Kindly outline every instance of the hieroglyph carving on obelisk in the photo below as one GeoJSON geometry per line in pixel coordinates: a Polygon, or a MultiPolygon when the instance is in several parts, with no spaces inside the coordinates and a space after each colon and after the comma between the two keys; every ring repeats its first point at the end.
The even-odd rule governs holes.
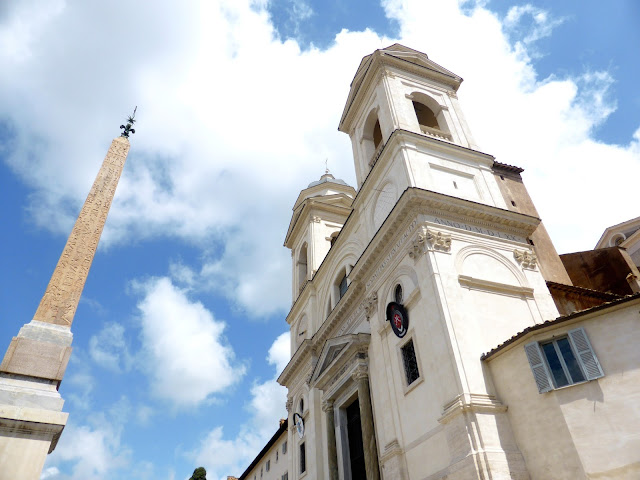
{"type": "Polygon", "coordinates": [[[129,149],[129,141],[124,136],[113,140],[99,172],[70,235],[46,290],[33,319],[37,321],[52,323],[65,326],[71,325],[94,256],[129,149]]]}

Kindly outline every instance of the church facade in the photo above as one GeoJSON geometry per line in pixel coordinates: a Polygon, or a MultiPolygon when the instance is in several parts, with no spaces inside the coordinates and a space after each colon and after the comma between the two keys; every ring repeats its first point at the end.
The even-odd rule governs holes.
{"type": "MultiPolygon", "coordinates": [[[[640,410],[634,407],[640,398],[639,297],[635,292],[617,294],[574,284],[565,264],[555,250],[520,177],[522,169],[501,163],[477,148],[455,94],[463,80],[415,50],[397,44],[365,56],[357,70],[338,128],[352,139],[357,189],[327,173],[300,193],[284,243],[292,255],[292,307],[286,319],[291,328],[291,360],[278,379],[288,390],[288,426],[273,443],[288,442],[287,471],[277,473],[279,479],[529,479],[640,478],[640,410]]],[[[241,478],[254,478],[268,457],[265,449],[241,478]]]]}

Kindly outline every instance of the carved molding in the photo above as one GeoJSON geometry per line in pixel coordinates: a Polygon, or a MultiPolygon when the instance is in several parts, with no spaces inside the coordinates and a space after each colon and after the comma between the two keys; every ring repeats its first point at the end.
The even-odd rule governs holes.
{"type": "Polygon", "coordinates": [[[374,283],[385,269],[395,258],[398,252],[408,238],[413,232],[417,225],[417,220],[413,220],[406,230],[398,239],[389,252],[379,264],[369,278],[366,284],[367,291],[374,283]]]}
{"type": "Polygon", "coordinates": [[[521,266],[526,269],[535,270],[537,263],[537,256],[533,251],[529,250],[514,250],[514,257],[521,266]]]}
{"type": "Polygon", "coordinates": [[[507,411],[507,406],[498,400],[493,395],[481,394],[471,394],[468,393],[459,395],[450,402],[444,406],[442,415],[438,420],[439,423],[447,423],[456,416],[465,412],[483,413],[490,414],[499,414],[507,411]]]}
{"type": "Polygon", "coordinates": [[[385,447],[382,455],[380,459],[381,463],[385,463],[392,458],[399,455],[403,455],[404,451],[397,440],[398,439],[394,439],[385,446],[385,447]]]}
{"type": "Polygon", "coordinates": [[[313,222],[318,223],[320,223],[321,219],[321,217],[317,216],[313,216],[312,218],[313,222]]]}

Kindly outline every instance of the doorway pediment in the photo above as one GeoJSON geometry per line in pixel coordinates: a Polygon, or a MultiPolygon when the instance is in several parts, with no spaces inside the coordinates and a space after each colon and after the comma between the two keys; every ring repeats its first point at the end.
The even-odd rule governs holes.
{"type": "Polygon", "coordinates": [[[318,360],[310,378],[310,386],[323,389],[341,368],[355,362],[359,354],[365,357],[370,341],[370,334],[359,333],[357,334],[349,334],[336,337],[330,339],[325,342],[318,360]]]}

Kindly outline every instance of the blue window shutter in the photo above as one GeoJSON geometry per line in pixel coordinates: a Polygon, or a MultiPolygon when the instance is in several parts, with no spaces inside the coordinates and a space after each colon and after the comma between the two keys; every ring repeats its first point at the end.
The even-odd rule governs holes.
{"type": "Polygon", "coordinates": [[[568,334],[569,338],[576,353],[577,358],[588,380],[596,379],[604,376],[603,371],[594,352],[584,329],[581,327],[569,331],[568,334]]]}
{"type": "Polygon", "coordinates": [[[543,358],[541,350],[538,342],[531,342],[524,347],[531,368],[538,388],[539,393],[544,393],[553,389],[550,376],[543,358]]]}

